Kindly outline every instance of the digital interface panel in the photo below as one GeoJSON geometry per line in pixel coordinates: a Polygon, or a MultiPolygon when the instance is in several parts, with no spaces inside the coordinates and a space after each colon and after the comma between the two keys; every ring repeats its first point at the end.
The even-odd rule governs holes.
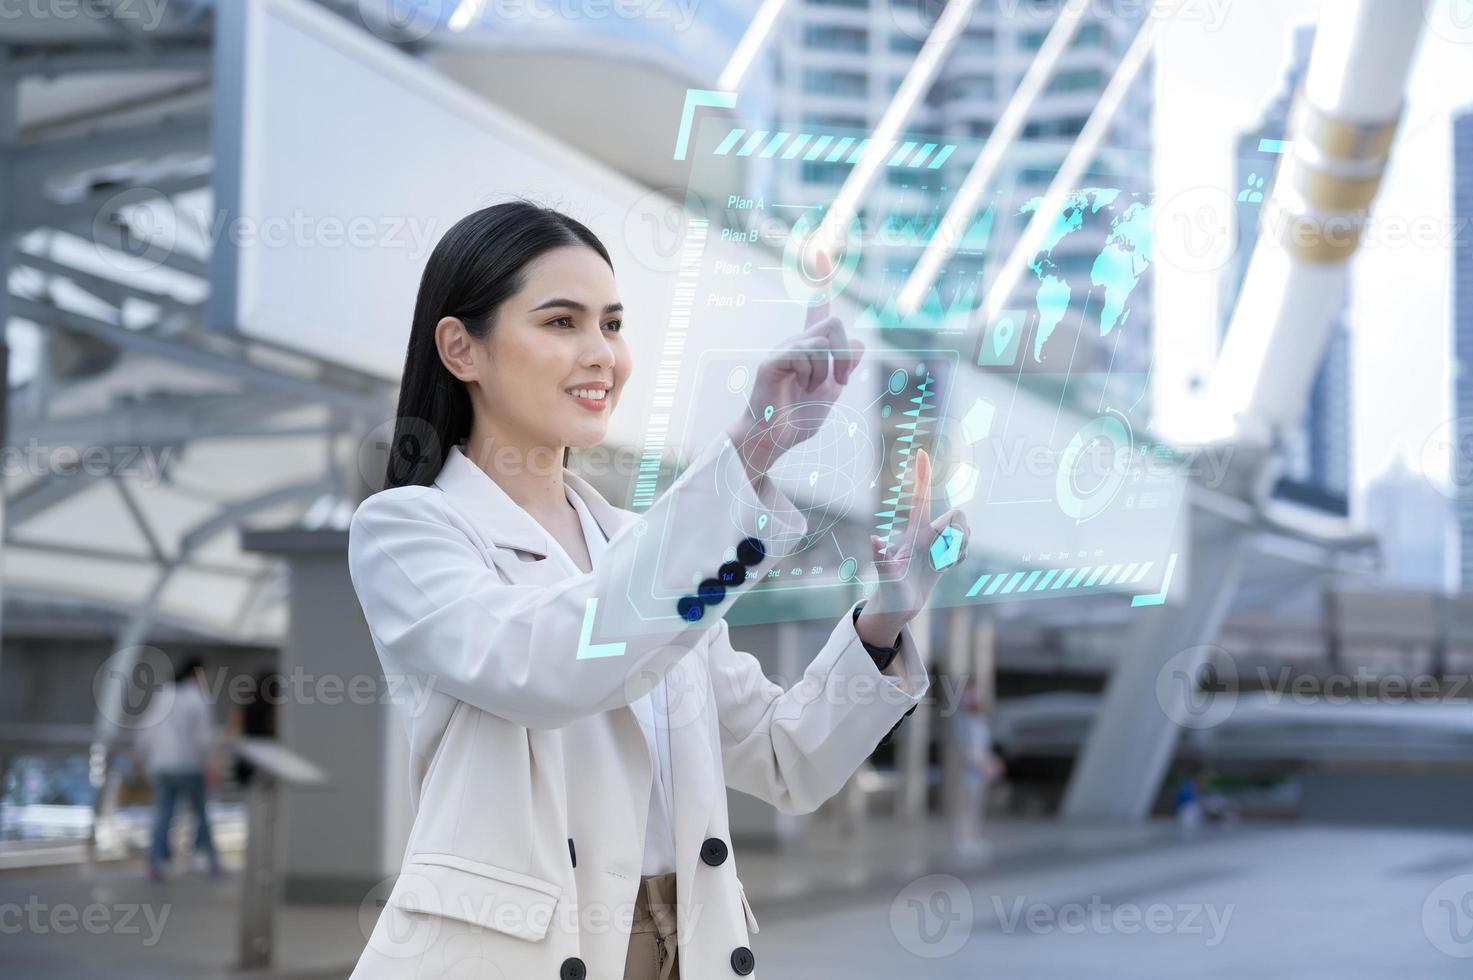
{"type": "MultiPolygon", "coordinates": [[[[828,243],[833,268],[823,276],[805,258],[843,179],[869,142],[863,133],[753,133],[714,120],[694,127],[690,142],[692,173],[678,282],[647,417],[643,463],[628,505],[645,510],[747,405],[752,377],[765,356],[800,330],[809,301],[825,290],[848,332],[866,343],[865,360],[818,430],[783,457],[768,473],[809,522],[801,539],[776,543],[784,557],[728,615],[735,623],[821,615],[853,602],[856,586],[907,570],[873,562],[868,535],[898,534],[910,517],[915,451],[923,447],[933,458],[931,518],[960,507],[972,529],[966,559],[942,577],[931,604],[957,605],[1112,594],[1137,606],[1160,604],[1178,575],[1179,519],[1191,460],[1150,437],[1151,283],[1154,200],[1143,163],[1124,152],[1100,160],[1044,225],[1045,232],[997,316],[980,315],[1008,254],[1039,210],[1057,165],[1042,147],[1025,146],[999,183],[955,229],[946,230],[947,213],[963,170],[933,166],[952,157],[969,162],[978,150],[919,135],[898,141],[861,207],[828,243]],[[955,247],[918,304],[907,311],[902,293],[927,243],[945,231],[955,247]],[[733,155],[756,158],[741,187],[722,185],[733,155]]],[[[762,534],[764,515],[745,512],[733,491],[728,512],[710,516],[744,533],[762,534]]],[[[668,590],[655,590],[651,608],[670,608],[668,590]]],[[[648,580],[671,583],[673,569],[658,568],[648,580]]],[[[930,535],[916,549],[924,562],[930,535]]]]}

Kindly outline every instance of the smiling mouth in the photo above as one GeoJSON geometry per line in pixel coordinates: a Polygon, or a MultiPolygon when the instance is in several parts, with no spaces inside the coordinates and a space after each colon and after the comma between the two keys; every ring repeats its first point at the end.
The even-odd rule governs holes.
{"type": "Polygon", "coordinates": [[[608,405],[609,390],[601,388],[576,388],[566,390],[579,404],[588,409],[595,411],[602,411],[608,405]]]}

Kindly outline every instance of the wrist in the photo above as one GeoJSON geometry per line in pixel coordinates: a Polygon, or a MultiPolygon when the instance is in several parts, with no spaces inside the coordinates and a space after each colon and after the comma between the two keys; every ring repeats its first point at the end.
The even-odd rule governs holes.
{"type": "Polygon", "coordinates": [[[857,608],[854,623],[856,632],[865,646],[889,653],[897,651],[900,644],[900,635],[905,625],[905,620],[896,616],[872,611],[866,603],[862,602],[857,608]]]}
{"type": "Polygon", "coordinates": [[[758,489],[773,455],[761,436],[752,437],[752,424],[747,424],[742,418],[728,428],[727,435],[740,462],[754,490],[758,489]]]}

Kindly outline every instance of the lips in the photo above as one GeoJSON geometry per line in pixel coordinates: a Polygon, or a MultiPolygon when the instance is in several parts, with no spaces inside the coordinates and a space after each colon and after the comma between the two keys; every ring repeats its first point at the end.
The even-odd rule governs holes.
{"type": "Polygon", "coordinates": [[[575,387],[567,389],[567,393],[582,406],[592,411],[603,411],[608,403],[610,389],[602,384],[575,387]]]}

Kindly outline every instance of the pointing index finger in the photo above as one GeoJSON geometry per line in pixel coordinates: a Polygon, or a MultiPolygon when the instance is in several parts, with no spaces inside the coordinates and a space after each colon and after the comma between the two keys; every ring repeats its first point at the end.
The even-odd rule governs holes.
{"type": "Polygon", "coordinates": [[[810,328],[820,323],[829,316],[830,300],[829,282],[832,270],[832,262],[826,249],[819,245],[810,244],[810,253],[799,258],[804,265],[805,274],[811,260],[814,277],[819,283],[814,296],[810,301],[805,317],[805,329],[810,328]]]}

